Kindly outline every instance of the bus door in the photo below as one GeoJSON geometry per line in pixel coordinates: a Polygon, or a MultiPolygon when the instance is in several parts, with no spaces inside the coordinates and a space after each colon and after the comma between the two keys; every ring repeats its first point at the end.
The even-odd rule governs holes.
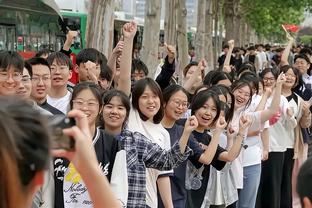
{"type": "Polygon", "coordinates": [[[14,25],[10,25],[0,24],[0,50],[6,50],[15,51],[16,49],[16,26],[14,25]]]}

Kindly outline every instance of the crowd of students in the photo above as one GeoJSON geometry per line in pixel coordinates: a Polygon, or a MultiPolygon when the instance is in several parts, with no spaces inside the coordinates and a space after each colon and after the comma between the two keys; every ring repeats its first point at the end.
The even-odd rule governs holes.
{"type": "Polygon", "coordinates": [[[137,29],[136,22],[124,24],[123,37],[108,59],[94,48],[83,49],[77,56],[77,65],[75,69],[69,58],[71,43],[77,33],[70,31],[64,46],[60,52],[53,52],[44,57],[38,56],[25,61],[14,51],[0,51],[0,108],[2,132],[0,154],[4,172],[0,179],[6,185],[1,188],[2,207],[23,207],[28,204],[33,207],[130,207],[173,207],[177,208],[192,207],[260,207],[308,207],[312,199],[309,190],[301,187],[306,184],[298,180],[298,193],[296,189],[298,171],[307,157],[308,143],[310,138],[312,85],[310,83],[311,51],[305,48],[291,59],[291,47],[294,40],[290,39],[280,58],[270,50],[264,51],[260,44],[257,52],[252,46],[244,56],[238,48],[234,49],[234,40],[225,46],[219,60],[219,68],[205,74],[206,61],[190,62],[183,70],[183,81],[181,86],[174,82],[176,49],[168,44],[166,56],[154,79],[148,77],[148,67],[140,59],[132,59],[133,41],[137,29]],[[74,150],[53,150],[53,156],[49,161],[49,137],[46,116],[65,115],[76,118],[77,126],[63,131],[76,141],[74,150]],[[74,69],[79,73],[79,83],[75,86],[67,85],[74,69]],[[19,186],[11,187],[17,177],[19,186]],[[20,99],[14,98],[9,95],[17,95],[20,99]]]}

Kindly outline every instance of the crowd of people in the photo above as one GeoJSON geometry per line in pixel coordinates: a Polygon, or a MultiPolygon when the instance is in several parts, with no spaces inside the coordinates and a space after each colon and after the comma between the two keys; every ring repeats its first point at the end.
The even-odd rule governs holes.
{"type": "Polygon", "coordinates": [[[188,208],[213,207],[264,208],[312,207],[312,179],[311,160],[307,160],[310,137],[312,84],[312,51],[308,48],[292,48],[294,39],[290,37],[286,48],[272,48],[268,45],[251,46],[247,49],[234,47],[233,39],[224,45],[222,53],[218,59],[219,68],[205,73],[206,61],[202,59],[195,63],[193,53],[189,64],[181,69],[183,73],[182,83],[178,84],[175,79],[176,67],[176,48],[165,44],[166,56],[162,61],[154,78],[148,77],[149,69],[139,58],[138,51],[133,57],[133,40],[137,30],[137,23],[131,22],[123,25],[123,39],[119,41],[109,58],[93,48],[85,48],[77,55],[75,68],[69,58],[71,44],[77,33],[70,30],[61,52],[40,52],[35,57],[24,61],[18,53],[10,51],[0,51],[0,133],[0,162],[3,167],[0,176],[1,184],[1,207],[44,207],[67,208],[107,207],[152,208],[161,207],[188,208]],[[74,149],[51,149],[51,136],[54,132],[48,122],[57,114],[74,118],[77,125],[62,131],[75,142],[74,149]],[[74,69],[78,71],[80,83],[73,85],[68,83],[74,69]]]}

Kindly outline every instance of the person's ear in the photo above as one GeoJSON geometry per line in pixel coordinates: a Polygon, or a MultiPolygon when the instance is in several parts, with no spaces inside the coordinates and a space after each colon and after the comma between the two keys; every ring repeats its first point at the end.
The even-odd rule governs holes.
{"type": "MultiPolygon", "coordinates": [[[[69,81],[72,77],[73,70],[69,70],[69,74],[68,79],[69,81]]],[[[75,70],[74,68],[75,72],[77,71],[75,70]]]]}
{"type": "Polygon", "coordinates": [[[76,63],[75,66],[73,68],[74,71],[79,74],[79,67],[76,63]]]}
{"type": "Polygon", "coordinates": [[[43,170],[41,171],[37,171],[34,176],[33,180],[31,181],[31,185],[32,187],[31,188],[33,193],[37,192],[39,188],[43,185],[44,181],[44,173],[45,171],[43,170]]]}
{"type": "Polygon", "coordinates": [[[304,197],[303,200],[303,208],[312,208],[312,203],[309,199],[308,197],[304,197]]]}

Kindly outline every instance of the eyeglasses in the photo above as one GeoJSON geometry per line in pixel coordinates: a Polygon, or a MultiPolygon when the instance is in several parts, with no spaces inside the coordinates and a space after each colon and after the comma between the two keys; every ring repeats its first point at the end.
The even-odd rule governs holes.
{"type": "Polygon", "coordinates": [[[99,104],[98,102],[90,100],[84,100],[80,99],[78,100],[73,100],[73,104],[74,104],[78,107],[83,107],[86,103],[87,107],[92,107],[90,108],[98,106],[99,104]]]}
{"type": "Polygon", "coordinates": [[[58,69],[60,72],[64,72],[65,70],[69,70],[69,67],[65,65],[59,66],[52,65],[51,68],[51,72],[56,72],[58,69]]]}
{"type": "Polygon", "coordinates": [[[28,76],[22,76],[21,81],[23,84],[28,84],[30,82],[31,78],[28,76]]]}
{"type": "Polygon", "coordinates": [[[3,82],[8,80],[11,75],[11,78],[15,81],[21,81],[22,77],[20,72],[16,72],[10,73],[6,72],[2,71],[4,72],[0,72],[0,81],[2,81],[3,82]]]}
{"type": "Polygon", "coordinates": [[[182,108],[187,109],[190,105],[188,102],[179,100],[172,100],[172,104],[173,102],[176,107],[180,107],[181,105],[182,108]]]}
{"type": "Polygon", "coordinates": [[[50,75],[44,75],[42,76],[33,76],[32,78],[32,82],[35,84],[39,83],[41,81],[45,83],[49,81],[50,81],[50,75]]]}

